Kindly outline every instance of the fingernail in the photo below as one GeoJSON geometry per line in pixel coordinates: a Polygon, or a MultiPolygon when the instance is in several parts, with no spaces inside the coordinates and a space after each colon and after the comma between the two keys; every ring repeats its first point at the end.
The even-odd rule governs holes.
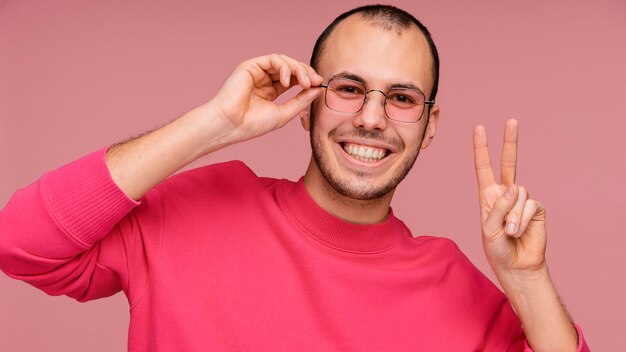
{"type": "Polygon", "coordinates": [[[516,224],[511,222],[512,223],[507,224],[507,233],[512,234],[514,234],[516,231],[516,224]]]}

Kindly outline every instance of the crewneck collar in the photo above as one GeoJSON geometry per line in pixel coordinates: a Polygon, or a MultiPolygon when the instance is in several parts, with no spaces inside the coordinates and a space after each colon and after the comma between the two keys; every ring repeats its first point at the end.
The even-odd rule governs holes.
{"type": "Polygon", "coordinates": [[[309,235],[327,246],[344,251],[364,254],[381,252],[389,249],[398,244],[403,236],[409,234],[408,230],[401,221],[396,218],[390,207],[390,213],[386,220],[381,223],[364,225],[351,223],[338,218],[329,213],[318,205],[305,188],[303,177],[296,182],[285,182],[279,189],[278,195],[280,205],[284,212],[288,214],[297,225],[309,235]]]}

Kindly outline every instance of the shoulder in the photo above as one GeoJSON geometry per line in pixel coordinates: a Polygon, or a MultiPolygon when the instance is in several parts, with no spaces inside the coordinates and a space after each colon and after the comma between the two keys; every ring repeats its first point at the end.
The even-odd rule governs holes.
{"type": "MultiPolygon", "coordinates": [[[[498,287],[482,272],[474,265],[455,242],[449,238],[430,236],[421,236],[411,239],[415,242],[414,247],[420,247],[419,254],[422,258],[422,265],[430,267],[438,276],[440,284],[444,284],[454,292],[464,292],[458,299],[458,302],[463,302],[468,300],[474,302],[492,302],[485,305],[489,306],[494,302],[503,302],[505,297],[498,287]]],[[[480,303],[477,307],[483,308],[480,303]]]]}
{"type": "Polygon", "coordinates": [[[198,182],[203,183],[207,183],[207,181],[230,182],[235,182],[239,180],[253,179],[257,177],[255,173],[243,162],[239,160],[232,160],[226,162],[218,163],[204,166],[181,172],[170,177],[162,183],[168,186],[171,184],[188,183],[198,182]]]}
{"type": "Polygon", "coordinates": [[[232,193],[238,189],[243,189],[248,190],[261,187],[261,180],[246,164],[239,160],[233,160],[227,162],[212,164],[189,170],[182,172],[168,178],[159,185],[160,188],[168,191],[173,191],[177,193],[202,192],[229,189],[232,193]]]}
{"type": "Polygon", "coordinates": [[[470,287],[485,287],[488,291],[492,289],[493,285],[489,279],[474,265],[455,242],[449,238],[433,236],[420,236],[409,239],[414,253],[422,258],[423,263],[428,265],[440,271],[444,275],[449,277],[453,282],[470,287]]]}
{"type": "Polygon", "coordinates": [[[257,198],[267,193],[266,190],[280,180],[257,176],[245,163],[239,160],[233,160],[226,162],[213,164],[204,166],[179,173],[165,180],[157,187],[170,202],[182,202],[188,204],[201,204],[221,202],[239,202],[245,199],[257,198]]]}
{"type": "Polygon", "coordinates": [[[476,267],[471,262],[455,242],[447,238],[431,236],[420,236],[412,239],[416,246],[422,246],[420,253],[427,259],[420,263],[424,270],[431,270],[430,281],[431,286],[427,286],[427,280],[421,280],[424,286],[431,287],[436,294],[434,299],[442,310],[441,316],[446,315],[452,316],[455,322],[459,322],[464,327],[458,336],[466,336],[470,338],[474,336],[483,336],[484,350],[494,351],[511,350],[507,346],[513,343],[523,335],[520,323],[504,293],[476,267]]]}
{"type": "Polygon", "coordinates": [[[458,260],[465,257],[458,245],[452,240],[446,237],[434,236],[418,236],[409,238],[409,245],[415,248],[428,253],[432,253],[436,255],[441,255],[445,254],[445,258],[458,260]]]}

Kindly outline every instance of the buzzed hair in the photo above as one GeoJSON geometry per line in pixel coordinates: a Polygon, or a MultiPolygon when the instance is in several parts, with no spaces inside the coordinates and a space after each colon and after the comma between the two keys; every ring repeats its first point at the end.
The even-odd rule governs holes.
{"type": "Polygon", "coordinates": [[[387,5],[368,5],[356,8],[339,15],[322,33],[317,39],[311,56],[310,65],[316,70],[318,69],[319,61],[324,50],[326,41],[338,24],[348,17],[355,14],[359,14],[365,19],[369,21],[373,24],[387,30],[395,30],[399,32],[409,28],[413,24],[417,27],[426,38],[432,57],[432,69],[433,85],[429,100],[435,100],[438,89],[439,71],[439,59],[438,52],[430,33],[426,27],[412,15],[405,11],[393,6],[387,5]]]}

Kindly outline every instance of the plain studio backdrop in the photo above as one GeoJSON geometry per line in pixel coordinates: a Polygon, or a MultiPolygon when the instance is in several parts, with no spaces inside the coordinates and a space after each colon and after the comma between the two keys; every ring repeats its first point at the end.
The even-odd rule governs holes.
{"type": "MultiPolygon", "coordinates": [[[[626,157],[626,5],[624,1],[417,1],[391,2],[415,14],[431,31],[439,49],[442,63],[439,102],[443,113],[433,146],[422,152],[410,175],[401,185],[391,206],[416,235],[434,235],[451,237],[484,273],[494,279],[482,253],[476,185],[472,159],[472,128],[478,124],[486,125],[496,171],[498,166],[504,121],[512,116],[520,120],[518,182],[548,207],[548,263],[563,302],[584,331],[593,350],[615,351],[624,347],[626,279],[624,223],[626,212],[626,157]]],[[[283,53],[307,62],[316,36],[337,14],[364,3],[352,1],[225,1],[218,4],[208,1],[0,1],[0,208],[6,204],[13,192],[37,179],[42,173],[112,143],[160,126],[211,98],[228,74],[244,59],[273,52],[283,53]]],[[[50,297],[26,284],[0,274],[0,349],[7,351],[125,351],[129,316],[126,298],[120,293],[110,298],[82,304],[65,297],[50,297]]],[[[242,159],[259,175],[295,179],[303,174],[310,157],[308,135],[296,120],[284,128],[258,139],[237,145],[199,160],[193,166],[233,159],[242,159]]]]}

